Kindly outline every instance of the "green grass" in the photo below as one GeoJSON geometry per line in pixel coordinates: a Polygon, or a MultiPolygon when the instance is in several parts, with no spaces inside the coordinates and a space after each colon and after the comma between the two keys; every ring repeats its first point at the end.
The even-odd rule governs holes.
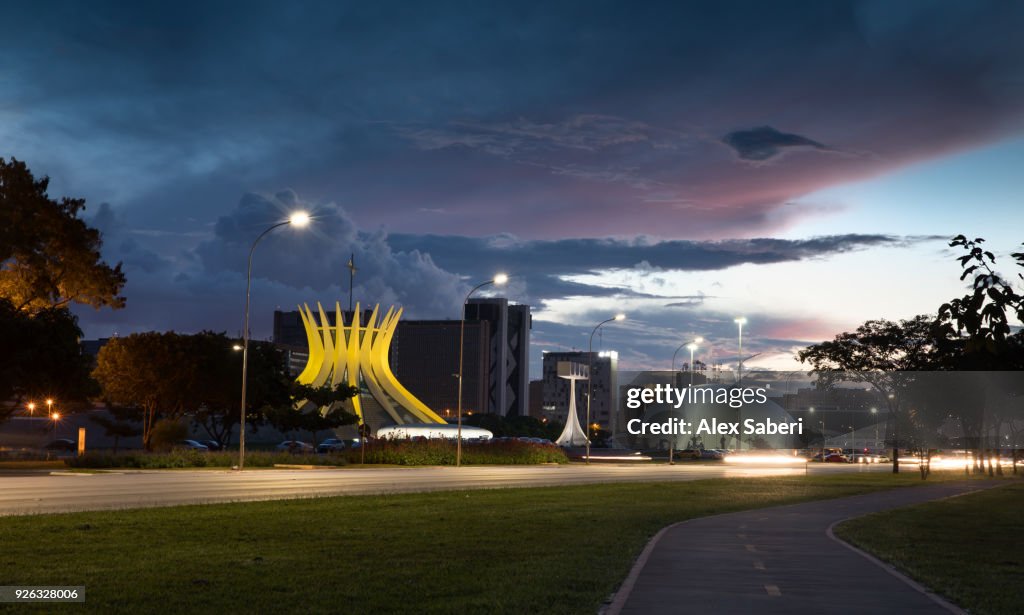
{"type": "MultiPolygon", "coordinates": [[[[35,612],[157,613],[234,612],[249,608],[259,612],[338,613],[444,612],[449,613],[593,613],[616,588],[647,541],[662,527],[683,519],[757,507],[858,494],[891,487],[923,484],[914,473],[711,480],[675,483],[644,483],[331,498],[0,518],[0,584],[85,585],[87,604],[46,605],[35,612]]],[[[32,610],[25,605],[17,605],[18,613],[32,610]]]]}
{"type": "Polygon", "coordinates": [[[1019,613],[1024,606],[1024,484],[1018,482],[1000,488],[855,519],[837,526],[836,535],[890,563],[913,578],[972,613],[1019,613]]]}

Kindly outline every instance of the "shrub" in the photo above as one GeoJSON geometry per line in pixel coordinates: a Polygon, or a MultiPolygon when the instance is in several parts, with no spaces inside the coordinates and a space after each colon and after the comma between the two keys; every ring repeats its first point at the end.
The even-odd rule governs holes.
{"type": "MultiPolygon", "coordinates": [[[[414,466],[423,465],[456,465],[456,442],[448,440],[376,440],[366,443],[365,463],[414,466]]],[[[555,463],[567,463],[568,459],[562,449],[549,445],[517,441],[501,441],[497,442],[464,443],[462,449],[462,463],[474,465],[492,465],[555,463]]],[[[359,463],[361,456],[359,449],[350,449],[346,452],[349,463],[359,463]]]]}
{"type": "Polygon", "coordinates": [[[162,452],[169,451],[174,447],[177,442],[188,438],[188,429],[184,423],[177,420],[165,419],[157,422],[152,428],[150,438],[150,445],[153,450],[162,452]]]}
{"type": "MultiPolygon", "coordinates": [[[[237,465],[238,457],[236,452],[206,452],[187,449],[178,449],[165,453],[132,452],[115,454],[97,451],[87,452],[81,456],[67,460],[68,465],[72,467],[101,469],[111,468],[164,469],[172,468],[231,467],[237,465]]],[[[271,467],[277,464],[308,465],[346,465],[346,459],[337,456],[297,455],[280,452],[247,451],[245,463],[247,467],[271,467]]]]}

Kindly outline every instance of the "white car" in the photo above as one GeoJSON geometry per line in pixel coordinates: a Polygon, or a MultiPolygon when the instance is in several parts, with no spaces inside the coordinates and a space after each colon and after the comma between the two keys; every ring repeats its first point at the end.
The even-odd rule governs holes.
{"type": "Polygon", "coordinates": [[[288,452],[295,455],[304,454],[311,454],[314,452],[314,448],[311,444],[300,441],[290,440],[285,440],[275,447],[278,452],[288,452]]]}

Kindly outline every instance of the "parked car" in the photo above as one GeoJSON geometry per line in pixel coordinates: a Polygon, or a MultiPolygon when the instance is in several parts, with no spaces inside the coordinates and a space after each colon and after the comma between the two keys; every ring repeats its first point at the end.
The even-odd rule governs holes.
{"type": "Polygon", "coordinates": [[[207,448],[211,451],[219,451],[223,449],[223,447],[218,441],[214,440],[202,440],[198,442],[208,447],[207,448]]]}
{"type": "Polygon", "coordinates": [[[56,439],[43,446],[43,450],[55,452],[72,452],[77,450],[77,442],[66,438],[62,438],[60,439],[56,439]]]}
{"type": "Polygon", "coordinates": [[[205,445],[195,440],[187,439],[176,442],[174,448],[177,449],[193,450],[203,452],[207,452],[211,449],[205,445]]]}
{"type": "Polygon", "coordinates": [[[318,445],[315,452],[322,454],[341,452],[347,448],[344,440],[336,438],[331,438],[325,440],[318,445]]]}
{"type": "Polygon", "coordinates": [[[850,462],[849,458],[842,454],[834,453],[825,456],[825,462],[836,463],[848,463],[850,462]]]}
{"type": "Polygon", "coordinates": [[[314,447],[310,444],[305,442],[292,440],[285,440],[275,447],[278,452],[287,452],[295,455],[304,454],[310,454],[314,452],[314,447]]]}

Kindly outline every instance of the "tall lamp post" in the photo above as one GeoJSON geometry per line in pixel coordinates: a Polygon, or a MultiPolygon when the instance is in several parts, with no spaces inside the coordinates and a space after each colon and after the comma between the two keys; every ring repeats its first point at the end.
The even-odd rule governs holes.
{"type": "Polygon", "coordinates": [[[738,355],[737,378],[737,382],[740,386],[742,383],[742,334],[743,326],[748,320],[744,317],[739,317],[734,319],[734,321],[738,326],[738,355]]]}
{"type": "MultiPolygon", "coordinates": [[[[821,428],[822,442],[821,454],[822,458],[821,460],[824,464],[825,460],[825,448],[826,442],[825,437],[825,430],[824,417],[823,414],[819,422],[821,428]]],[[[815,412],[815,408],[810,406],[809,413],[814,414],[815,412]]]]}
{"type": "Polygon", "coordinates": [[[249,319],[253,254],[256,247],[263,238],[272,231],[286,225],[291,225],[297,228],[303,228],[309,225],[310,217],[306,212],[299,211],[292,214],[289,219],[275,224],[267,228],[256,238],[251,247],[248,258],[247,279],[242,352],[243,363],[242,370],[242,381],[240,411],[240,419],[239,454],[238,471],[242,471],[244,467],[247,383],[247,368],[249,333],[249,319]]]}
{"type": "Polygon", "coordinates": [[[699,344],[703,342],[703,338],[697,337],[693,342],[687,345],[690,352],[690,382],[689,386],[692,387],[693,385],[694,371],[694,354],[699,345],[699,344]]]}
{"type": "MultiPolygon", "coordinates": [[[[702,337],[696,337],[693,341],[689,343],[685,342],[680,345],[675,351],[673,355],[672,364],[672,372],[675,373],[675,362],[679,351],[686,347],[688,348],[690,344],[699,344],[704,341],[702,337]]],[[[691,371],[692,369],[693,359],[693,355],[691,351],[691,371]]]]}
{"type": "MultiPolygon", "coordinates": [[[[875,424],[875,433],[874,448],[877,449],[879,448],[878,441],[878,426],[877,417],[873,417],[875,424]]],[[[872,415],[877,415],[878,411],[876,407],[871,407],[870,411],[872,415]]]]}
{"type": "MultiPolygon", "coordinates": [[[[613,321],[621,321],[625,319],[625,314],[620,313],[611,318],[598,323],[594,328],[590,336],[588,348],[588,375],[587,412],[585,424],[589,429],[591,418],[591,408],[593,375],[592,371],[593,365],[593,353],[592,349],[593,343],[593,338],[596,333],[603,325],[613,321]]],[[[586,464],[590,464],[590,455],[591,439],[588,431],[586,439],[586,464]]]]}
{"type": "Polygon", "coordinates": [[[478,290],[486,286],[493,284],[497,286],[503,285],[508,282],[508,277],[505,273],[500,273],[495,275],[493,279],[483,282],[472,288],[465,297],[460,325],[459,358],[459,370],[457,375],[458,383],[457,418],[457,445],[456,466],[461,467],[462,437],[462,404],[463,382],[464,342],[464,329],[468,307],[468,302],[471,296],[478,290]]]}
{"type": "MultiPolygon", "coordinates": [[[[672,364],[673,386],[675,383],[675,357],[684,346],[690,350],[690,386],[693,387],[693,370],[694,352],[698,344],[703,342],[703,337],[697,337],[693,342],[681,344],[676,350],[673,356],[672,364]]],[[[669,441],[669,452],[668,459],[669,465],[674,465],[674,448],[675,438],[671,437],[669,441]]],[[[670,418],[672,418],[671,409],[669,412],[670,418]]]]}

